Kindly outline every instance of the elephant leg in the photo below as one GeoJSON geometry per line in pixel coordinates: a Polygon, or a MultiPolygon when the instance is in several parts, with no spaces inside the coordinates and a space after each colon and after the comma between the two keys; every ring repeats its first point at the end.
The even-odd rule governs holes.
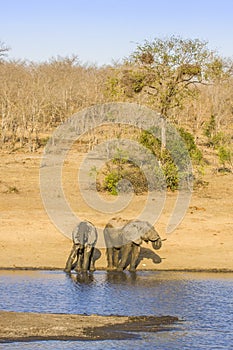
{"type": "Polygon", "coordinates": [[[118,248],[113,248],[113,267],[117,268],[119,263],[119,257],[120,249],[118,248]]]}
{"type": "Polygon", "coordinates": [[[92,246],[92,250],[90,258],[90,267],[89,268],[91,272],[95,271],[95,267],[94,252],[95,248],[93,247],[92,246]]]}
{"type": "Polygon", "coordinates": [[[112,270],[114,269],[113,258],[113,249],[115,248],[106,248],[107,262],[107,270],[112,270]]]}
{"type": "Polygon", "coordinates": [[[136,266],[137,260],[139,256],[140,252],[140,245],[137,245],[133,243],[132,248],[132,252],[130,264],[130,269],[128,270],[133,271],[137,270],[136,269],[136,266]]]}
{"type": "Polygon", "coordinates": [[[77,244],[77,261],[75,269],[76,272],[78,272],[82,270],[83,262],[83,250],[84,250],[83,246],[79,244],[78,246],[77,244]]]}
{"type": "Polygon", "coordinates": [[[129,243],[121,247],[121,259],[118,265],[117,270],[119,271],[123,271],[126,265],[127,260],[131,252],[132,248],[132,242],[129,243]]]}
{"type": "Polygon", "coordinates": [[[91,256],[93,252],[93,247],[89,245],[88,245],[84,247],[83,252],[83,258],[82,271],[88,271],[90,266],[90,262],[91,256]]]}
{"type": "Polygon", "coordinates": [[[74,244],[73,244],[69,257],[68,257],[64,271],[67,272],[71,272],[73,263],[77,255],[77,246],[74,244]]]}

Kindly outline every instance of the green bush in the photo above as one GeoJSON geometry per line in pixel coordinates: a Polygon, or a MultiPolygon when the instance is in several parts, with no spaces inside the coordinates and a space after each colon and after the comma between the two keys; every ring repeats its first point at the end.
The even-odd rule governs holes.
{"type": "Polygon", "coordinates": [[[191,158],[194,163],[198,165],[202,162],[203,158],[202,152],[200,150],[196,145],[194,138],[194,136],[183,128],[178,129],[178,130],[183,140],[191,158]]]}
{"type": "MultiPolygon", "coordinates": [[[[106,169],[102,171],[102,175],[104,175],[104,180],[101,180],[100,190],[107,191],[114,195],[118,195],[118,184],[120,180],[124,179],[130,182],[134,189],[134,193],[138,194],[150,190],[163,189],[165,186],[172,191],[176,190],[180,186],[187,185],[187,179],[192,177],[191,169],[187,160],[188,155],[192,159],[195,164],[200,165],[203,159],[201,151],[197,147],[193,135],[182,128],[175,132],[173,127],[166,129],[167,141],[167,148],[163,149],[159,137],[161,132],[160,128],[156,127],[151,131],[142,131],[139,137],[139,141],[142,145],[150,150],[157,160],[161,167],[156,167],[153,171],[154,176],[151,183],[148,185],[145,175],[137,165],[133,164],[125,151],[118,149],[113,159],[107,164],[106,169]],[[182,136],[183,143],[179,141],[182,136]]],[[[144,164],[144,166],[149,167],[152,165],[150,164],[144,164]]]]}
{"type": "Polygon", "coordinates": [[[118,169],[114,168],[115,164],[113,159],[109,165],[108,163],[108,169],[103,182],[102,190],[108,191],[109,192],[114,195],[118,195],[118,187],[119,181],[123,180],[128,180],[131,184],[134,190],[134,193],[137,194],[145,192],[148,190],[148,185],[147,180],[145,176],[141,171],[141,169],[137,166],[131,163],[127,163],[127,165],[125,162],[121,164],[121,169],[119,169],[119,161],[118,164],[118,169]]]}
{"type": "Polygon", "coordinates": [[[227,147],[221,146],[218,149],[218,154],[219,160],[224,167],[226,167],[228,165],[232,166],[233,157],[233,153],[231,149],[227,147]]]}
{"type": "Polygon", "coordinates": [[[216,130],[216,122],[214,114],[213,116],[212,114],[209,121],[205,123],[204,130],[204,134],[208,139],[210,147],[212,145],[211,142],[216,130]]]}
{"type": "Polygon", "coordinates": [[[177,169],[176,165],[172,162],[166,162],[163,166],[164,176],[165,174],[166,184],[167,188],[173,191],[174,191],[178,188],[179,182],[179,178],[177,169]]]}
{"type": "Polygon", "coordinates": [[[104,181],[104,189],[111,193],[111,194],[116,195],[118,194],[117,187],[118,182],[122,179],[122,178],[118,172],[117,171],[113,171],[109,173],[108,173],[105,178],[104,181]]]}
{"type": "Polygon", "coordinates": [[[211,140],[211,142],[212,146],[216,149],[227,142],[227,139],[223,132],[219,132],[214,135],[213,136],[211,140]]]}
{"type": "Polygon", "coordinates": [[[139,140],[139,141],[143,146],[147,148],[155,155],[160,159],[161,147],[161,141],[157,138],[154,135],[159,131],[156,129],[154,129],[150,131],[152,132],[144,130],[140,135],[139,140]],[[152,133],[153,131],[153,134],[152,133]]]}
{"type": "Polygon", "coordinates": [[[207,138],[207,145],[208,147],[212,147],[216,149],[222,145],[223,145],[228,142],[227,137],[223,132],[217,132],[216,127],[216,123],[215,116],[212,115],[210,119],[205,125],[204,130],[204,134],[207,138]]]}
{"type": "Polygon", "coordinates": [[[178,189],[180,179],[184,179],[189,175],[190,169],[187,169],[187,156],[189,155],[195,164],[201,164],[203,157],[201,151],[197,147],[193,135],[182,128],[178,129],[178,133],[182,138],[184,144],[180,143],[180,139],[174,131],[173,127],[167,127],[166,131],[167,137],[167,148],[162,150],[161,147],[161,141],[154,136],[159,135],[160,131],[159,127],[149,131],[143,131],[140,136],[139,141],[141,144],[151,150],[151,151],[156,157],[160,163],[162,170],[164,174],[167,188],[171,189],[173,191],[178,189]],[[177,166],[177,164],[179,165],[179,171],[177,166]],[[168,149],[172,151],[170,153],[168,149]]]}

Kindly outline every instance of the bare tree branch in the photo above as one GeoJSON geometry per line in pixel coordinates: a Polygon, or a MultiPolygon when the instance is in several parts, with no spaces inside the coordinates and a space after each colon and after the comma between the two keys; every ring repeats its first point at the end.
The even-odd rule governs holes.
{"type": "Polygon", "coordinates": [[[0,41],[0,61],[7,56],[7,54],[10,49],[7,45],[6,47],[6,44],[0,41]]]}

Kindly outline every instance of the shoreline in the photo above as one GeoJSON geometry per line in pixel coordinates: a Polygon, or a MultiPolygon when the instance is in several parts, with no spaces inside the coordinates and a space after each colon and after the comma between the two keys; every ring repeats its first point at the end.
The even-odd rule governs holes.
{"type": "MultiPolygon", "coordinates": [[[[145,269],[138,269],[134,272],[152,271],[155,272],[180,272],[201,273],[233,273],[233,269],[222,268],[204,269],[206,268],[200,269],[191,268],[177,269],[155,269],[151,268],[147,269],[143,268],[145,269]]],[[[62,268],[54,267],[4,267],[0,267],[0,272],[3,271],[61,271],[65,273],[63,269],[62,268]]],[[[110,272],[103,268],[98,268],[93,272],[86,272],[92,274],[96,271],[103,271],[110,272]]],[[[126,268],[123,272],[129,272],[126,268]]],[[[118,271],[110,271],[115,273],[118,271]]]]}
{"type": "Polygon", "coordinates": [[[57,314],[35,313],[3,311],[0,310],[0,343],[41,341],[52,340],[71,341],[73,340],[78,341],[83,340],[87,341],[94,340],[106,340],[113,339],[120,340],[134,338],[139,338],[138,332],[155,332],[163,330],[165,326],[167,330],[172,329],[172,325],[180,321],[176,316],[127,316],[113,315],[109,316],[69,314],[57,314]]]}
{"type": "MultiPolygon", "coordinates": [[[[233,269],[223,268],[215,268],[211,269],[209,268],[197,269],[193,268],[165,269],[159,269],[147,268],[149,269],[143,268],[144,269],[137,268],[135,272],[135,273],[140,272],[146,271],[157,272],[193,272],[202,273],[200,272],[207,273],[233,273],[233,269]]],[[[0,272],[3,271],[60,271],[66,273],[63,268],[57,267],[50,267],[42,266],[36,267],[30,266],[22,267],[24,266],[21,266],[17,267],[0,267],[0,272]]],[[[112,272],[117,273],[117,271],[109,271],[105,269],[107,268],[96,268],[95,271],[89,272],[91,271],[83,272],[86,273],[93,274],[96,272],[101,271],[112,272]]],[[[127,269],[124,270],[120,272],[131,272],[127,269]]],[[[72,270],[71,273],[73,273],[77,274],[78,273],[72,270]]],[[[83,273],[81,270],[79,273],[83,273]]]]}

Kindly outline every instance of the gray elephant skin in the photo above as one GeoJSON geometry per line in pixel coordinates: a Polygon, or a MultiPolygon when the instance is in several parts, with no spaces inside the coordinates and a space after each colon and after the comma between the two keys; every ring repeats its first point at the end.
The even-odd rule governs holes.
{"type": "Polygon", "coordinates": [[[65,267],[64,271],[69,273],[73,268],[77,271],[87,272],[88,271],[95,271],[93,255],[94,249],[97,239],[97,231],[95,227],[91,222],[87,221],[82,221],[73,229],[72,235],[73,245],[65,267]]]}
{"type": "Polygon", "coordinates": [[[160,237],[158,233],[155,229],[149,222],[136,220],[134,221],[125,220],[117,218],[112,218],[105,227],[104,231],[104,235],[106,247],[107,263],[107,270],[112,270],[123,271],[126,267],[128,259],[130,259],[129,271],[135,271],[137,262],[140,252],[140,247],[143,242],[151,242],[153,249],[157,250],[161,248],[162,242],[160,237]]]}

